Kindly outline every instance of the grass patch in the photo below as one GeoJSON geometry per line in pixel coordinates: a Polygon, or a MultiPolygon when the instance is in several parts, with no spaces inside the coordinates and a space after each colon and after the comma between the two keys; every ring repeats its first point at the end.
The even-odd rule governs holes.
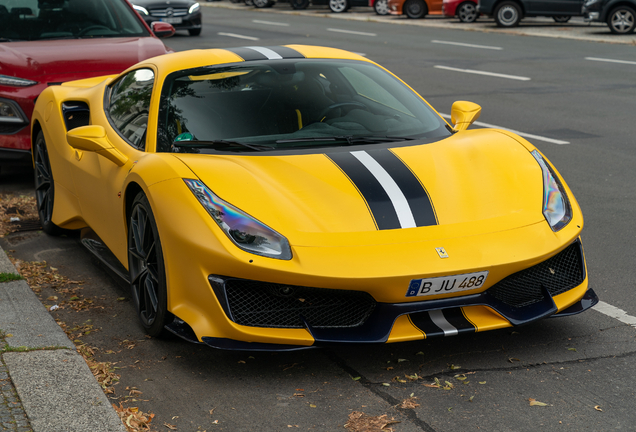
{"type": "Polygon", "coordinates": [[[0,272],[0,283],[5,282],[15,281],[24,279],[22,276],[14,273],[6,273],[2,272],[1,274],[0,272]]]}

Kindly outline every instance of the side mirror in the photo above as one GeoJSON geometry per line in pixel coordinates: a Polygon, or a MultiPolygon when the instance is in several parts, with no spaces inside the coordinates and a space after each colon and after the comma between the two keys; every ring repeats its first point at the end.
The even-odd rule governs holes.
{"type": "Polygon", "coordinates": [[[465,130],[475,121],[479,118],[481,111],[481,107],[474,103],[466,101],[457,101],[453,103],[451,110],[451,120],[456,130],[465,130]]]}
{"type": "Polygon", "coordinates": [[[116,149],[108,139],[104,127],[96,125],[89,125],[76,128],[68,131],[66,135],[68,144],[73,148],[79,151],[84,151],[97,153],[119,166],[123,166],[129,159],[116,149]]]}
{"type": "Polygon", "coordinates": [[[151,28],[154,34],[159,38],[165,38],[173,36],[175,33],[175,28],[171,24],[163,22],[157,21],[151,22],[151,28]]]}

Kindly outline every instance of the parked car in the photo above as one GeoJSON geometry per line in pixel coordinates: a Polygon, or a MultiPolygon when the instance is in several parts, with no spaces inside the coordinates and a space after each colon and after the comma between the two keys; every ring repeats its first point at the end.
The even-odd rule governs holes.
{"type": "Polygon", "coordinates": [[[159,21],[168,23],[174,26],[175,30],[187,30],[191,36],[199,36],[202,30],[202,16],[199,3],[192,0],[129,0],[133,5],[134,8],[149,25],[153,22],[159,21]]]}
{"type": "Polygon", "coordinates": [[[413,18],[415,19],[422,18],[427,15],[442,15],[442,0],[388,0],[388,9],[390,14],[395,15],[401,15],[405,14],[408,18],[413,18]]]}
{"type": "Polygon", "coordinates": [[[369,0],[313,0],[310,2],[314,5],[327,5],[333,13],[340,13],[345,12],[352,7],[363,6],[369,6],[369,0]]]}
{"type": "Polygon", "coordinates": [[[116,74],[143,59],[171,52],[157,37],[174,35],[174,28],[168,23],[154,23],[152,31],[125,0],[0,0],[0,164],[11,163],[31,163],[31,142],[29,126],[35,100],[43,89],[69,81],[101,75],[116,74]]]}
{"type": "Polygon", "coordinates": [[[636,0],[589,0],[584,3],[583,12],[585,21],[590,22],[602,22],[607,23],[611,32],[615,34],[629,34],[633,32],[636,26],[636,0]]]}
{"type": "Polygon", "coordinates": [[[580,237],[584,220],[579,205],[561,175],[538,149],[519,135],[496,129],[469,129],[482,110],[475,102],[459,101],[452,104],[450,124],[405,83],[372,61],[354,53],[316,46],[288,45],[184,51],[138,63],[116,77],[103,77],[47,88],[38,99],[32,121],[37,206],[44,232],[59,235],[65,229],[82,229],[82,243],[130,284],[130,295],[142,327],[153,337],[170,332],[216,348],[251,350],[288,350],[325,346],[414,341],[521,326],[550,316],[565,317],[587,310],[599,301],[590,286],[580,237]]]}
{"type": "Polygon", "coordinates": [[[453,17],[457,16],[461,22],[470,23],[474,22],[479,17],[479,13],[477,11],[477,0],[443,0],[442,10],[444,15],[448,17],[453,17]]]}
{"type": "Polygon", "coordinates": [[[565,23],[569,21],[572,16],[581,16],[582,12],[583,0],[553,0],[545,1],[523,0],[479,0],[478,7],[478,12],[482,14],[494,17],[497,26],[502,27],[512,27],[517,26],[524,17],[530,17],[543,16],[552,17],[555,22],[560,23],[565,23]]]}

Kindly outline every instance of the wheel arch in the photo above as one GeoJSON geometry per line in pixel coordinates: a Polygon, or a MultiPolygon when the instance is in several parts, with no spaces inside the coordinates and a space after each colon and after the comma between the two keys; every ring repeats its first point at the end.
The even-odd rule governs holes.
{"type": "Polygon", "coordinates": [[[35,166],[35,162],[33,152],[33,144],[36,140],[38,135],[43,130],[39,120],[34,120],[33,123],[31,133],[31,149],[32,161],[34,168],[35,166]]]}
{"type": "Polygon", "coordinates": [[[622,0],[610,0],[603,6],[602,10],[602,14],[599,21],[606,23],[610,13],[617,7],[626,6],[636,10],[636,2],[632,1],[622,0]]]}
{"type": "Polygon", "coordinates": [[[519,6],[520,9],[522,14],[522,18],[526,16],[526,11],[522,1],[517,0],[498,0],[494,5],[492,11],[493,18],[497,10],[501,3],[508,2],[514,3],[519,6]]]}
{"type": "Polygon", "coordinates": [[[139,193],[140,192],[145,192],[141,185],[135,181],[131,181],[126,187],[124,194],[125,204],[125,225],[128,230],[128,222],[130,218],[132,211],[132,207],[134,200],[139,193]]]}

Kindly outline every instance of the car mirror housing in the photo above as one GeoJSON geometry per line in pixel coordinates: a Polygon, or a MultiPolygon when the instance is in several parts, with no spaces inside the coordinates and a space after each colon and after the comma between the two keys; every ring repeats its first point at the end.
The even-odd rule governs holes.
{"type": "Polygon", "coordinates": [[[175,33],[175,28],[171,24],[158,21],[154,21],[156,22],[152,22],[151,27],[154,34],[159,38],[165,38],[173,36],[175,33]]]}
{"type": "MultiPolygon", "coordinates": [[[[123,166],[129,159],[116,149],[108,139],[104,127],[96,125],[91,125],[75,128],[67,132],[67,142],[73,148],[78,151],[84,151],[97,153],[119,166],[123,166]]],[[[78,153],[77,158],[81,160],[81,153],[78,153]]]]}
{"type": "Polygon", "coordinates": [[[453,124],[455,129],[459,131],[465,130],[475,121],[479,118],[481,112],[481,108],[479,105],[472,102],[464,101],[457,101],[453,103],[451,110],[451,121],[453,124]]]}

